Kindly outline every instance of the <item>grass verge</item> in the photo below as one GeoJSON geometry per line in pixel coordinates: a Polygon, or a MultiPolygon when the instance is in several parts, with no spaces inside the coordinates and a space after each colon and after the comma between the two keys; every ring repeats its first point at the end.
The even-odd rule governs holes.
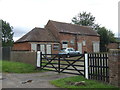
{"type": "Polygon", "coordinates": [[[16,73],[29,73],[42,72],[46,70],[35,70],[35,66],[34,66],[30,64],[23,63],[19,62],[5,61],[0,60],[0,68],[3,68],[1,69],[0,70],[3,70],[1,71],[0,72],[16,73]]]}
{"type": "Polygon", "coordinates": [[[92,80],[88,80],[81,76],[75,76],[66,78],[55,80],[50,81],[50,83],[58,87],[63,88],[68,88],[72,89],[77,88],[116,88],[116,87],[106,84],[96,81],[92,80]],[[81,81],[85,81],[85,84],[87,85],[81,85],[79,86],[69,84],[71,83],[80,82],[81,81]]]}

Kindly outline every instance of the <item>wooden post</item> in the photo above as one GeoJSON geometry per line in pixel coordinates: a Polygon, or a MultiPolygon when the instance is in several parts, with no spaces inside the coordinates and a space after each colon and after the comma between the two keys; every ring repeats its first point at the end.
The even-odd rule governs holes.
{"type": "Polygon", "coordinates": [[[58,57],[58,73],[60,73],[60,54],[58,57]]]}
{"type": "Polygon", "coordinates": [[[42,68],[42,52],[40,52],[40,68],[42,68]]]}
{"type": "Polygon", "coordinates": [[[88,55],[89,54],[85,53],[85,78],[88,79],[88,55]]]}
{"type": "Polygon", "coordinates": [[[42,60],[41,62],[42,58],[42,52],[38,51],[37,52],[37,68],[41,68],[42,64],[42,60]]]}

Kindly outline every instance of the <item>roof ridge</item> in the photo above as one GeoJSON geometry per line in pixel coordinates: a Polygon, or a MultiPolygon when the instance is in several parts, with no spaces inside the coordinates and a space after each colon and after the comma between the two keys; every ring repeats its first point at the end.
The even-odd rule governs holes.
{"type": "Polygon", "coordinates": [[[58,23],[67,24],[78,26],[87,28],[91,28],[92,30],[92,27],[88,26],[83,26],[76,24],[69,23],[65,22],[61,22],[52,20],[49,21],[58,23]]]}
{"type": "MultiPolygon", "coordinates": [[[[56,21],[50,20],[48,21],[51,22],[58,30],[59,28],[60,27],[55,25],[59,24],[58,25],[60,24],[63,25],[67,27],[70,26],[75,27],[73,28],[77,27],[77,31],[72,30],[68,31],[68,32],[72,32],[73,31],[74,33],[77,32],[78,34],[78,32],[86,33],[87,32],[87,33],[91,34],[89,33],[97,35],[99,34],[94,30],[93,29],[92,27],[87,26],[83,26],[75,24],[63,22],[56,21]],[[83,31],[81,30],[82,31],[78,31],[78,28],[84,29],[83,31]],[[69,26],[66,26],[67,24],[69,26]],[[85,29],[85,32],[84,31],[85,29]],[[94,33],[92,33],[92,32],[93,32],[94,33]],[[86,30],[87,30],[87,31],[86,31],[86,30]]],[[[70,28],[69,27],[69,29],[70,29],[70,28]]],[[[62,29],[61,28],[61,30],[62,30],[62,29]]]]}
{"type": "Polygon", "coordinates": [[[37,27],[32,28],[35,29],[44,29],[46,28],[37,27]]]}

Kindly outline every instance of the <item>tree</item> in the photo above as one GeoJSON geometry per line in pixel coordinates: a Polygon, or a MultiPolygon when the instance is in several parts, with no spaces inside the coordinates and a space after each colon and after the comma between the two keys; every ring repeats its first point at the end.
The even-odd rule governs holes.
{"type": "Polygon", "coordinates": [[[114,35],[112,31],[108,30],[104,27],[99,27],[99,30],[98,28],[97,32],[100,36],[100,51],[102,52],[106,52],[107,50],[107,45],[112,42],[116,42],[115,37],[114,39],[114,35]]]}
{"type": "Polygon", "coordinates": [[[82,12],[84,13],[79,13],[78,16],[74,17],[73,17],[72,21],[74,24],[86,26],[91,26],[94,30],[98,31],[97,32],[100,36],[100,51],[104,52],[107,51],[107,45],[111,42],[115,42],[115,38],[113,32],[109,30],[108,30],[104,27],[102,27],[98,24],[95,23],[95,18],[92,14],[91,16],[91,13],[90,13],[82,12]]]}
{"type": "Polygon", "coordinates": [[[2,20],[2,45],[3,47],[8,46],[12,46],[14,41],[13,40],[13,36],[14,34],[12,29],[14,28],[11,26],[10,25],[8,22],[2,20]]]}
{"type": "Polygon", "coordinates": [[[88,13],[84,12],[83,13],[79,13],[77,16],[73,17],[72,21],[75,25],[76,24],[84,26],[93,26],[95,23],[95,17],[92,17],[94,16],[90,14],[92,13],[88,13]]]}

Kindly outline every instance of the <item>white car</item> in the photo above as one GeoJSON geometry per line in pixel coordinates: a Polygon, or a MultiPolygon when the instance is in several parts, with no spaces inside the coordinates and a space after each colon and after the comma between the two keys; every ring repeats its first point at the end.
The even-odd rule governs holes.
{"type": "Polygon", "coordinates": [[[72,48],[67,48],[62,50],[58,53],[61,54],[68,54],[67,57],[73,56],[81,53],[78,51],[76,51],[72,48]]]}

